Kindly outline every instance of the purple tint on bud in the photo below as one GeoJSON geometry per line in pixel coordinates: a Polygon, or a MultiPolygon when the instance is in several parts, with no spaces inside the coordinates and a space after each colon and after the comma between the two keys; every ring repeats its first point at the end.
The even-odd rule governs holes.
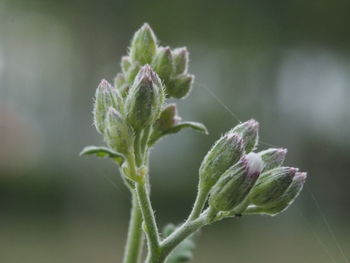
{"type": "Polygon", "coordinates": [[[242,135],[243,139],[244,146],[246,153],[253,151],[256,147],[258,143],[258,136],[259,124],[256,120],[252,119],[238,125],[232,129],[232,132],[234,132],[238,133],[242,135]]]}
{"type": "Polygon", "coordinates": [[[263,208],[264,213],[272,215],[275,215],[284,211],[291,205],[300,193],[307,177],[307,174],[304,172],[296,172],[296,173],[291,184],[281,196],[281,197],[274,201],[264,207],[263,208]]]}
{"type": "Polygon", "coordinates": [[[263,168],[263,162],[260,156],[257,154],[253,152],[251,152],[245,156],[245,158],[247,162],[247,175],[255,177],[255,176],[259,176],[263,168]]]}
{"type": "Polygon", "coordinates": [[[211,194],[209,201],[210,206],[219,211],[231,211],[243,202],[256,182],[258,178],[263,167],[262,161],[259,155],[255,153],[251,153],[241,158],[239,162],[231,167],[222,175],[217,183],[213,188],[211,194]]]}
{"type": "Polygon", "coordinates": [[[153,124],[155,120],[159,117],[160,111],[164,101],[164,91],[158,76],[152,69],[149,65],[144,65],[140,70],[136,77],[134,82],[128,93],[125,104],[125,110],[128,122],[133,128],[137,131],[149,125],[153,124]]]}
{"type": "Polygon", "coordinates": [[[252,203],[259,206],[265,206],[272,202],[273,202],[279,199],[281,195],[285,192],[292,182],[295,175],[298,170],[297,168],[287,167],[280,167],[273,169],[263,173],[252,190],[249,197],[252,203]]]}

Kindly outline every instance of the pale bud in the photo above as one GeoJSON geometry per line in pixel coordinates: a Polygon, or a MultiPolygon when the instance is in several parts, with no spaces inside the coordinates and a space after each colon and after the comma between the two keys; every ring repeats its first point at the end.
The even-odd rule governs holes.
{"type": "Polygon", "coordinates": [[[242,146],[243,146],[242,140],[241,136],[235,133],[229,132],[220,138],[209,151],[204,158],[202,162],[199,170],[200,186],[205,189],[209,189],[218,181],[220,177],[226,170],[237,162],[241,158],[244,151],[242,146]]]}
{"type": "Polygon", "coordinates": [[[174,67],[174,74],[177,75],[187,73],[188,68],[189,54],[189,53],[186,47],[181,47],[183,48],[176,48],[176,49],[172,51],[174,67]]]}
{"type": "Polygon", "coordinates": [[[259,124],[256,120],[252,119],[233,127],[232,132],[235,132],[242,135],[244,147],[247,154],[255,149],[258,143],[259,135],[258,137],[259,124]]]}
{"type": "Polygon", "coordinates": [[[273,169],[282,165],[285,159],[287,153],[287,149],[279,148],[272,148],[259,152],[259,154],[261,157],[264,163],[264,170],[262,171],[267,171],[273,169]]]}
{"type": "Polygon", "coordinates": [[[259,155],[255,153],[250,153],[245,156],[236,164],[232,166],[222,175],[217,183],[213,188],[209,199],[209,205],[218,211],[231,211],[235,208],[245,199],[257,180],[263,167],[263,163],[259,155]]]}
{"type": "Polygon", "coordinates": [[[156,36],[150,26],[146,23],[135,33],[131,43],[130,50],[130,56],[132,63],[137,62],[138,62],[142,65],[146,64],[151,63],[154,56],[156,52],[157,44],[156,36]]]}

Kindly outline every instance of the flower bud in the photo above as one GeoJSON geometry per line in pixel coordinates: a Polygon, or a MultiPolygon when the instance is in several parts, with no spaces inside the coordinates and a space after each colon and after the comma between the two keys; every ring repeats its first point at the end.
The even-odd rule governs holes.
{"type": "Polygon", "coordinates": [[[293,180],[285,192],[275,202],[273,202],[264,208],[264,212],[268,214],[274,215],[283,211],[287,209],[294,201],[302,190],[304,184],[307,177],[307,174],[303,172],[297,172],[294,177],[293,180]]]}
{"type": "Polygon", "coordinates": [[[131,66],[131,60],[129,56],[123,56],[121,60],[121,68],[124,74],[126,74],[130,68],[131,66]]]}
{"type": "Polygon", "coordinates": [[[140,68],[141,68],[139,63],[135,63],[131,64],[131,65],[128,70],[125,74],[125,79],[127,83],[132,84],[134,81],[137,75],[140,70],[140,68]]]}
{"type": "Polygon", "coordinates": [[[272,148],[259,152],[259,154],[262,159],[264,163],[264,170],[262,171],[267,171],[273,169],[282,165],[285,159],[287,153],[287,149],[279,148],[272,148]]]}
{"type": "Polygon", "coordinates": [[[247,155],[243,157],[238,163],[232,166],[222,175],[217,183],[213,188],[209,200],[209,205],[218,211],[231,211],[241,203],[245,199],[257,180],[263,167],[263,163],[260,156],[257,154],[252,152],[247,155]]]}
{"type": "Polygon", "coordinates": [[[166,82],[169,80],[173,70],[173,66],[172,57],[171,51],[169,47],[159,47],[154,58],[152,63],[152,67],[154,70],[159,76],[161,80],[166,82]]]}
{"type": "Polygon", "coordinates": [[[109,107],[106,118],[105,123],[106,126],[105,131],[105,140],[108,146],[114,150],[123,154],[127,154],[132,144],[133,133],[131,129],[127,124],[120,113],[112,107],[109,107]]]}
{"type": "Polygon", "coordinates": [[[142,67],[135,79],[134,83],[130,89],[125,103],[125,107],[127,119],[129,123],[135,130],[139,130],[147,126],[152,124],[159,116],[162,105],[164,101],[164,91],[158,76],[152,69],[149,65],[144,65],[146,66],[142,67]]]}
{"type": "Polygon", "coordinates": [[[192,75],[187,74],[183,74],[169,81],[168,85],[166,86],[167,96],[179,99],[184,97],[189,94],[190,91],[194,80],[194,76],[192,75]]]}
{"type": "Polygon", "coordinates": [[[98,132],[102,134],[104,133],[105,125],[105,120],[108,108],[113,107],[122,110],[123,108],[123,100],[119,94],[118,90],[114,89],[109,82],[103,79],[100,83],[96,91],[94,108],[93,112],[94,116],[94,124],[98,132]]]}
{"type": "Polygon", "coordinates": [[[248,153],[254,150],[255,150],[256,146],[257,146],[259,137],[258,136],[259,123],[256,120],[252,119],[233,127],[232,132],[235,132],[242,135],[245,152],[248,153]]]}
{"type": "Polygon", "coordinates": [[[151,63],[154,56],[156,52],[157,43],[156,37],[153,31],[147,23],[146,23],[135,33],[131,43],[130,50],[130,57],[132,62],[138,62],[142,65],[146,64],[151,63]]]}
{"type": "Polygon", "coordinates": [[[241,136],[235,133],[229,132],[217,141],[204,158],[199,169],[200,185],[201,188],[209,190],[219,179],[224,172],[230,167],[236,163],[241,158],[244,151],[243,148],[243,144],[241,136]]]}
{"type": "Polygon", "coordinates": [[[250,201],[254,204],[258,206],[265,206],[279,199],[286,190],[290,185],[298,169],[289,167],[280,167],[270,170],[262,174],[254,187],[249,195],[250,201]]]}
{"type": "Polygon", "coordinates": [[[161,132],[165,131],[171,128],[177,124],[181,121],[181,117],[177,116],[177,107],[175,103],[171,103],[171,104],[166,105],[162,111],[159,118],[158,118],[153,127],[154,131],[158,130],[161,132]]]}
{"type": "Polygon", "coordinates": [[[125,81],[125,77],[123,73],[118,73],[115,78],[114,81],[114,87],[117,89],[121,89],[125,83],[126,79],[125,81]]]}
{"type": "Polygon", "coordinates": [[[183,48],[177,48],[174,50],[172,52],[174,67],[174,73],[175,75],[186,74],[188,69],[189,53],[186,47],[181,47],[183,48]]]}

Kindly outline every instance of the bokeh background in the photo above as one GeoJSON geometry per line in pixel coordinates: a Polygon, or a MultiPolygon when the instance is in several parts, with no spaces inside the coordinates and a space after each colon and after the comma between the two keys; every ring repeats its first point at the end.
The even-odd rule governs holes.
{"type": "Polygon", "coordinates": [[[199,241],[194,262],[238,262],[242,263],[267,262],[348,263],[350,259],[350,160],[350,1],[307,1],[303,0],[267,1],[212,1],[194,0],[162,1],[22,0],[0,0],[0,262],[7,263],[73,263],[120,262],[126,235],[130,198],[119,177],[116,167],[107,160],[98,160],[92,157],[78,158],[79,151],[87,144],[103,145],[102,140],[92,125],[92,99],[96,86],[103,77],[111,81],[119,70],[119,59],[126,51],[133,32],[145,22],[149,22],[158,36],[161,44],[173,47],[186,45],[191,53],[190,71],[196,75],[196,84],[190,96],[185,100],[179,101],[179,112],[183,119],[204,122],[210,130],[209,137],[187,130],[163,140],[153,152],[151,163],[152,197],[159,225],[181,222],[189,212],[195,195],[198,168],[201,160],[215,139],[239,121],[255,117],[261,124],[261,149],[274,145],[289,148],[287,164],[299,167],[309,173],[307,184],[300,197],[288,211],[277,217],[246,217],[224,221],[204,230],[199,241]]]}

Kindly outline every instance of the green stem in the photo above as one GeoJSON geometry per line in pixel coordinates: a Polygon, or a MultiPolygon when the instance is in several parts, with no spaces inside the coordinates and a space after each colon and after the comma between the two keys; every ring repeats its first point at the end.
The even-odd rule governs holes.
{"type": "Polygon", "coordinates": [[[131,216],[129,225],[127,241],[125,249],[123,263],[139,263],[141,259],[143,242],[142,223],[142,216],[141,211],[138,204],[136,195],[134,193],[132,196],[132,205],[131,216]]]}
{"type": "Polygon", "coordinates": [[[156,257],[159,253],[159,234],[155,219],[154,214],[149,197],[149,195],[147,192],[147,187],[145,183],[141,181],[136,184],[136,191],[139,204],[142,214],[145,225],[145,231],[148,242],[149,248],[149,253],[154,257],[156,257]]]}
{"type": "Polygon", "coordinates": [[[196,219],[192,221],[188,221],[178,228],[178,229],[165,239],[163,241],[161,244],[161,248],[162,256],[161,258],[166,258],[173,249],[178,245],[185,239],[199,229],[207,224],[207,213],[203,213],[201,216],[196,219]]]}
{"type": "Polygon", "coordinates": [[[198,187],[198,191],[194,205],[189,217],[188,220],[193,220],[199,217],[204,207],[207,200],[208,195],[208,191],[205,189],[201,187],[198,187]]]}

